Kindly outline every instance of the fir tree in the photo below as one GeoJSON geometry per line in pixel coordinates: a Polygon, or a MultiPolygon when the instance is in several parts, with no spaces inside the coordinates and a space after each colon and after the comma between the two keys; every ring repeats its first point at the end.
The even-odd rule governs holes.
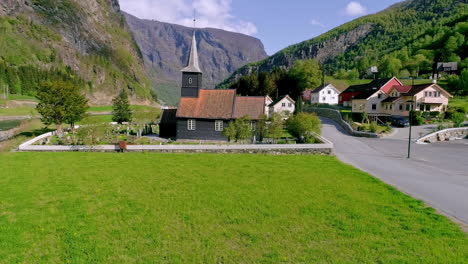
{"type": "Polygon", "coordinates": [[[124,89],[113,99],[113,103],[112,120],[117,123],[121,124],[124,122],[131,122],[132,120],[132,111],[131,111],[129,102],[128,95],[125,89],[124,89]]]}

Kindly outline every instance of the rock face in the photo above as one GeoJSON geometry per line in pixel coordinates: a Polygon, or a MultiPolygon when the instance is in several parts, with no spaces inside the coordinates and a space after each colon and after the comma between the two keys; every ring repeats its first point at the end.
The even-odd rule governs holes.
{"type": "Polygon", "coordinates": [[[87,83],[89,87],[84,87],[91,102],[97,104],[109,104],[114,96],[122,89],[128,89],[131,95],[131,100],[136,103],[152,103],[152,99],[150,82],[140,51],[129,30],[119,6],[118,0],[0,0],[0,22],[6,23],[6,33],[10,39],[14,39],[20,47],[31,54],[24,54],[24,59],[17,55],[16,47],[5,41],[2,47],[2,60],[13,67],[26,66],[31,66],[43,69],[57,68],[61,69],[68,67],[87,83]]]}
{"type": "MultiPolygon", "coordinates": [[[[157,84],[158,95],[165,101],[170,104],[176,103],[180,95],[181,69],[187,65],[193,28],[150,20],[142,20],[126,13],[127,21],[143,54],[147,69],[154,74],[153,77],[157,84]]],[[[212,88],[240,67],[248,63],[264,59],[267,55],[261,40],[245,35],[212,28],[196,29],[200,63],[203,73],[203,82],[204,88],[212,88]]]]}
{"type": "Polygon", "coordinates": [[[368,23],[359,26],[352,30],[320,42],[307,43],[307,45],[302,45],[300,49],[296,49],[292,52],[279,52],[258,64],[252,65],[247,65],[241,68],[223,82],[226,83],[230,83],[236,81],[241,77],[255,72],[271,71],[273,68],[278,67],[288,69],[293,66],[294,62],[298,60],[311,59],[317,59],[320,63],[324,63],[333,58],[345,52],[356,44],[361,42],[373,29],[373,24],[368,23]]]}

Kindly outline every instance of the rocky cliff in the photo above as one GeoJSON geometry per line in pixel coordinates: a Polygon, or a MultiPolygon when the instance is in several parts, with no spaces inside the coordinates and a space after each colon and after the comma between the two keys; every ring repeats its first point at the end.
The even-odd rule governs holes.
{"type": "Polygon", "coordinates": [[[124,17],[120,11],[118,0],[1,0],[0,5],[0,30],[2,34],[0,41],[0,62],[11,72],[20,67],[29,66],[44,70],[57,69],[75,74],[86,84],[84,88],[92,104],[109,104],[113,96],[122,89],[128,89],[134,102],[150,104],[154,102],[149,79],[144,66],[140,51],[129,30],[124,17]]]}
{"type": "MultiPolygon", "coordinates": [[[[180,95],[181,69],[187,64],[193,28],[156,21],[139,19],[126,13],[127,21],[143,54],[146,66],[156,84],[158,95],[169,104],[173,104],[177,102],[180,95]]],[[[267,55],[261,40],[245,35],[212,28],[196,29],[200,64],[204,74],[203,84],[205,88],[212,88],[240,67],[248,63],[264,59],[267,55]]]]}

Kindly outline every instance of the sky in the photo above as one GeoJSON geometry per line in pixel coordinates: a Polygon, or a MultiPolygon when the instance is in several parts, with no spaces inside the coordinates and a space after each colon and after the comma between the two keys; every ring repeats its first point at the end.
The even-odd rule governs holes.
{"type": "Polygon", "coordinates": [[[378,12],[402,0],[120,0],[121,9],[142,19],[150,19],[189,26],[193,26],[194,9],[197,20],[196,27],[200,28],[207,27],[218,28],[250,35],[260,39],[264,43],[266,51],[270,55],[290,45],[310,39],[328,31],[335,27],[362,16],[378,12]]]}

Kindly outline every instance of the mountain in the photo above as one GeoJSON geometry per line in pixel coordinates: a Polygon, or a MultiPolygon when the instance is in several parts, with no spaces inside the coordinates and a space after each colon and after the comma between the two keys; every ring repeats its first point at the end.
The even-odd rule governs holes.
{"type": "Polygon", "coordinates": [[[381,66],[381,78],[390,75],[410,75],[429,74],[432,70],[432,65],[438,61],[461,61],[467,57],[468,48],[466,40],[468,37],[467,33],[468,9],[467,0],[408,0],[403,2],[396,4],[381,12],[356,19],[315,38],[291,46],[263,60],[245,66],[239,69],[218,86],[223,89],[242,77],[257,72],[270,72],[275,68],[290,69],[297,60],[310,59],[317,59],[323,66],[326,73],[332,74],[340,70],[345,71],[353,69],[358,70],[362,77],[368,67],[375,65],[381,66]]]}
{"type": "MultiPolygon", "coordinates": [[[[146,66],[156,84],[156,88],[160,98],[168,104],[176,104],[180,95],[181,74],[180,70],[187,64],[193,30],[192,28],[151,20],[142,20],[126,13],[127,21],[143,54],[146,66]]],[[[261,41],[253,37],[245,35],[212,28],[196,29],[200,63],[203,73],[203,84],[205,88],[212,88],[240,67],[248,63],[257,61],[268,57],[261,41]]]]}
{"type": "Polygon", "coordinates": [[[142,55],[130,31],[120,10],[118,0],[1,0],[0,6],[0,83],[9,84],[11,92],[33,95],[39,82],[56,78],[63,78],[80,83],[92,104],[109,104],[114,95],[122,89],[128,89],[130,93],[132,102],[149,104],[154,102],[155,95],[151,90],[151,83],[144,66],[142,55]]]}

